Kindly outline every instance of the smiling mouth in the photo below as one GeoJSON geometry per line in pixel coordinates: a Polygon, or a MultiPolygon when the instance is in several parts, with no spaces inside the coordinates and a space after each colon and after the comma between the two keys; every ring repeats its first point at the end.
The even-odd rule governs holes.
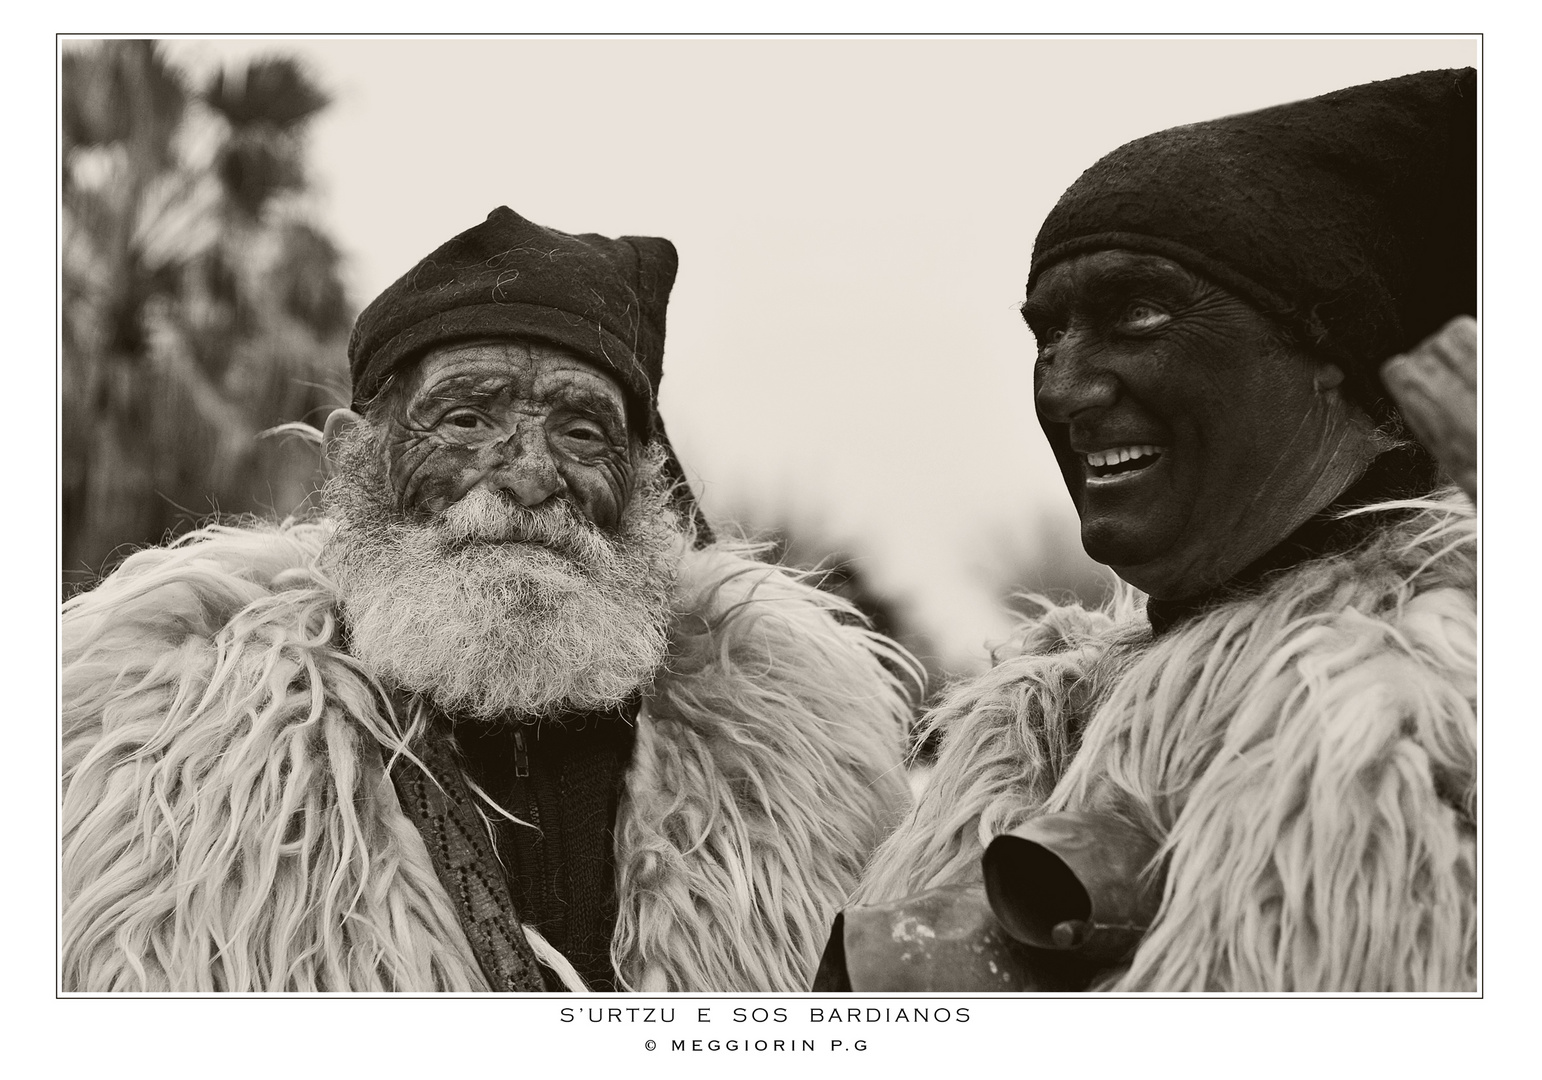
{"type": "Polygon", "coordinates": [[[1110,448],[1081,455],[1087,470],[1087,483],[1100,486],[1124,481],[1135,477],[1148,470],[1160,461],[1167,448],[1153,445],[1132,445],[1110,448]]]}

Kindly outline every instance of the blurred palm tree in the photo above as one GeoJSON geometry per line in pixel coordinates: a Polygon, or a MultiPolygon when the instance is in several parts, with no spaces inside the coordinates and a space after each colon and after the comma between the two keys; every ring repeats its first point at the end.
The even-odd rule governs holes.
{"type": "Polygon", "coordinates": [[[329,102],[294,59],[270,58],[219,71],[196,89],[152,41],[114,40],[66,52],[62,64],[62,380],[62,562],[65,594],[88,584],[131,547],[155,542],[212,514],[288,514],[303,504],[318,483],[314,449],[260,433],[287,420],[318,420],[347,399],[346,338],[353,316],[339,277],[339,252],[306,218],[305,127],[329,102]]]}

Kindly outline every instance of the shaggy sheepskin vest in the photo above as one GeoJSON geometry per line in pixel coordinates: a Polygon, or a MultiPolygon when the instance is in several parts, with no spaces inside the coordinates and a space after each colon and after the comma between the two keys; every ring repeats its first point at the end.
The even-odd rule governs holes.
{"type": "Polygon", "coordinates": [[[1122,594],[1107,613],[1043,603],[1043,611],[988,674],[953,690],[929,722],[943,739],[936,766],[912,814],[876,854],[852,903],[887,903],[937,886],[980,881],[982,848],[993,838],[1041,814],[1077,810],[1115,812],[1159,837],[1165,878],[1160,911],[1129,963],[1097,984],[1115,991],[1470,991],[1476,987],[1476,522],[1470,503],[1452,493],[1402,505],[1409,513],[1352,550],[1316,559],[1272,577],[1255,592],[1213,605],[1154,639],[1133,594],[1122,594]]]}
{"type": "MultiPolygon", "coordinates": [[[[138,552],[96,588],[67,602],[62,619],[62,987],[69,991],[477,991],[488,986],[418,830],[404,813],[390,775],[413,755],[387,691],[341,647],[336,592],[315,565],[331,526],[313,522],[254,528],[210,527],[166,547],[138,552]]],[[[909,702],[901,677],[913,664],[888,641],[864,628],[845,601],[718,545],[681,555],[667,664],[645,690],[615,829],[617,919],[610,950],[620,986],[643,991],[788,991],[806,988],[830,920],[855,884],[862,864],[909,804],[901,761],[909,702]]],[[[560,969],[562,959],[533,934],[536,955],[560,969]]]]}

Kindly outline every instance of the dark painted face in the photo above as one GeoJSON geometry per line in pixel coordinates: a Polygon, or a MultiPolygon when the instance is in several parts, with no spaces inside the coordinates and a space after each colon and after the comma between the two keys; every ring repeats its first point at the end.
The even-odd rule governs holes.
{"type": "Polygon", "coordinates": [[[1035,372],[1036,409],[1081,519],[1082,542],[1088,553],[1152,596],[1179,600],[1221,583],[1276,545],[1350,483],[1369,459],[1368,445],[1334,389],[1343,378],[1337,367],[1279,347],[1266,318],[1227,291],[1160,257],[1114,250],[1084,254],[1054,265],[1039,278],[1022,311],[1040,345],[1035,372]]]}
{"type": "Polygon", "coordinates": [[[391,480],[400,508],[407,516],[421,518],[440,514],[480,484],[532,509],[555,498],[568,501],[583,517],[602,528],[615,528],[631,497],[635,480],[625,402],[620,386],[601,370],[551,345],[488,340],[447,346],[425,356],[386,409],[386,444],[391,480]]]}

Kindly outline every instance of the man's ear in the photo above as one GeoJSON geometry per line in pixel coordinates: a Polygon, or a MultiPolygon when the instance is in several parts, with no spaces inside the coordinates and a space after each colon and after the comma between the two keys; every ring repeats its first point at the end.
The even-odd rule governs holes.
{"type": "Polygon", "coordinates": [[[330,413],[324,424],[322,438],[322,462],[325,475],[329,478],[338,470],[335,454],[339,438],[363,418],[349,408],[339,408],[330,413]]]}

